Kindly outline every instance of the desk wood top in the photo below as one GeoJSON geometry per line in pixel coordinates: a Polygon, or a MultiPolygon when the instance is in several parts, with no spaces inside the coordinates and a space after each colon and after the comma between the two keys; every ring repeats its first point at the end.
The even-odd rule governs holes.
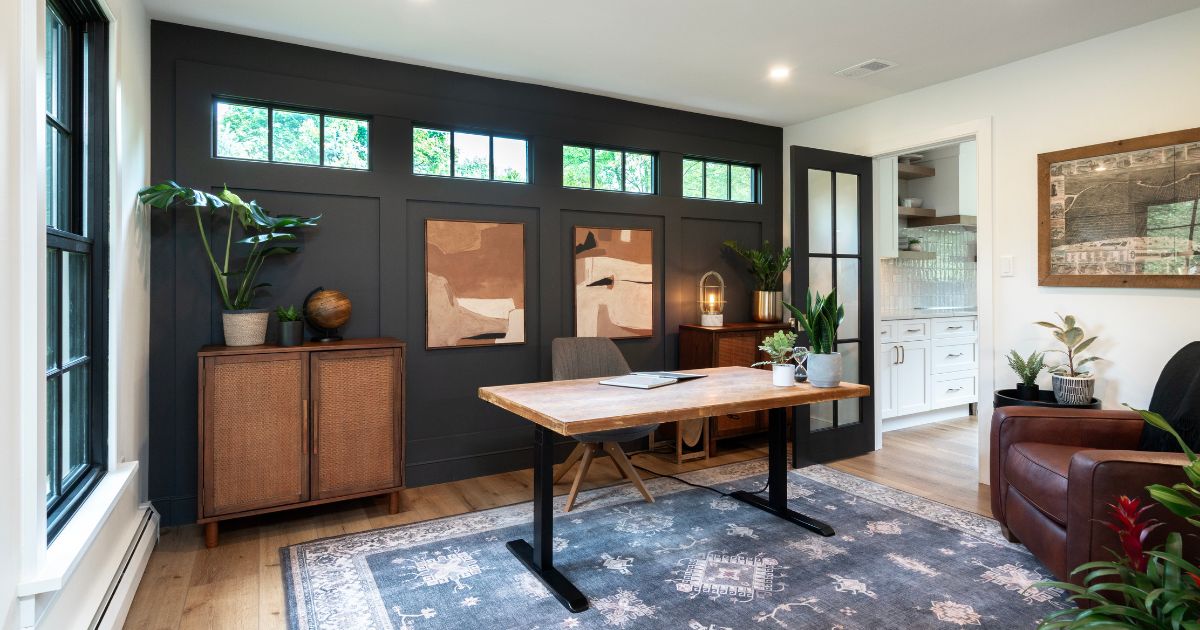
{"type": "Polygon", "coordinates": [[[563,435],[573,435],[606,430],[829,401],[867,396],[871,390],[868,386],[843,382],[838,387],[817,388],[805,382],[792,387],[773,386],[771,371],[740,367],[722,367],[679,371],[709,375],[705,377],[648,390],[600,385],[601,378],[543,382],[485,387],[479,389],[479,398],[563,435]]]}

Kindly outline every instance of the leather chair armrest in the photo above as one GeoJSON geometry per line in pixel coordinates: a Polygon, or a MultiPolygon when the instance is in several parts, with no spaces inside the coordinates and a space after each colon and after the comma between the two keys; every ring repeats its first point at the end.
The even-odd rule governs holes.
{"type": "Polygon", "coordinates": [[[990,441],[990,472],[992,513],[1002,526],[1007,526],[1004,507],[1008,488],[1005,476],[1006,459],[1010,445],[1020,442],[1037,442],[1053,444],[1081,446],[1099,449],[1136,449],[1145,422],[1136,412],[1123,410],[1064,409],[1040,407],[1003,407],[995,410],[992,419],[990,441]]]}
{"type": "MultiPolygon", "coordinates": [[[[1108,550],[1120,551],[1120,545],[1116,535],[1103,524],[1111,520],[1109,504],[1115,504],[1119,496],[1139,497],[1144,505],[1153,506],[1144,516],[1163,522],[1163,526],[1152,532],[1147,542],[1147,548],[1162,544],[1167,533],[1173,531],[1189,534],[1196,529],[1150,498],[1145,487],[1154,484],[1172,485],[1187,480],[1182,468],[1189,463],[1184,453],[1174,453],[1119,450],[1089,450],[1075,453],[1070,464],[1068,480],[1067,561],[1070,569],[1092,560],[1108,560],[1114,558],[1108,550]]],[[[1192,543],[1192,555],[1197,551],[1192,543]]]]}

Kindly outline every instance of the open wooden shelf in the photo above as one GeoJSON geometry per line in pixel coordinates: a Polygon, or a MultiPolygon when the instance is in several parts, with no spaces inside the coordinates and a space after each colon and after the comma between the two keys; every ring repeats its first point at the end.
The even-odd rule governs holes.
{"type": "Polygon", "coordinates": [[[919,260],[932,260],[936,258],[935,252],[918,251],[898,250],[898,258],[902,259],[919,260]]]}
{"type": "Polygon", "coordinates": [[[899,179],[908,180],[935,176],[935,169],[931,167],[914,164],[898,163],[898,175],[899,179]]]}
{"type": "Polygon", "coordinates": [[[953,226],[976,227],[976,216],[970,215],[948,215],[950,216],[932,217],[917,217],[909,218],[906,226],[911,227],[953,226]]]}
{"type": "Polygon", "coordinates": [[[936,210],[929,208],[912,207],[898,206],[898,216],[906,218],[913,217],[922,217],[924,218],[936,216],[936,210]]]}

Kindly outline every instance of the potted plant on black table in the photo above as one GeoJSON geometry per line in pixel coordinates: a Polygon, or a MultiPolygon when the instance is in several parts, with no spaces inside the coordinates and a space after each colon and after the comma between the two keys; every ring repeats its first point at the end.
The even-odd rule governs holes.
{"type": "Polygon", "coordinates": [[[258,345],[264,343],[270,310],[251,308],[255,294],[270,284],[255,282],[258,274],[266,260],[274,256],[296,253],[297,246],[279,244],[296,239],[295,229],[316,226],[321,217],[305,217],[290,215],[273,216],[253,201],[246,202],[226,188],[218,195],[182,186],[171,180],[139,190],[138,196],[141,203],[160,209],[191,208],[194,214],[198,233],[224,309],[222,320],[226,346],[258,345]],[[209,235],[216,235],[224,231],[225,247],[220,259],[216,256],[209,235]],[[235,244],[249,248],[240,261],[232,255],[235,244]],[[228,226],[216,225],[222,216],[228,216],[228,226]],[[241,227],[241,238],[235,238],[235,223],[241,227]]]}
{"type": "Polygon", "coordinates": [[[1084,405],[1090,403],[1094,397],[1095,377],[1094,370],[1084,368],[1102,358],[1094,356],[1082,356],[1083,352],[1093,344],[1097,336],[1087,337],[1073,315],[1059,315],[1060,324],[1042,321],[1036,322],[1039,326],[1051,329],[1053,336],[1062,344],[1063,348],[1048,351],[1063,354],[1065,361],[1051,368],[1053,389],[1056,399],[1060,404],[1075,405],[1084,405]]]}
{"type": "Polygon", "coordinates": [[[1045,368],[1045,353],[1036,351],[1032,352],[1028,357],[1022,357],[1014,348],[1006,357],[1009,365],[1019,378],[1016,388],[1017,397],[1021,400],[1031,401],[1038,400],[1040,392],[1037,380],[1040,374],[1045,368]]]}

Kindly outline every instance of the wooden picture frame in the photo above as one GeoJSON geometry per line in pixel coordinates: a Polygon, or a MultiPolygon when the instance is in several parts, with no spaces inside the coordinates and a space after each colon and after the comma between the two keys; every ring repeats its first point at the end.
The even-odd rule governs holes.
{"type": "Polygon", "coordinates": [[[429,218],[424,221],[425,295],[425,346],[427,350],[441,349],[520,345],[527,342],[528,334],[525,315],[527,306],[525,227],[524,222],[429,218]],[[440,277],[432,271],[431,255],[436,245],[431,241],[430,230],[434,224],[455,224],[485,226],[475,235],[480,238],[479,248],[464,248],[448,253],[438,247],[441,256],[483,251],[487,246],[482,235],[485,229],[498,228],[515,230],[506,237],[512,241],[495,250],[492,257],[480,260],[467,260],[468,266],[477,273],[512,274],[506,283],[499,277],[473,283],[485,293],[495,293],[495,287],[508,284],[518,286],[507,296],[487,295],[460,296],[453,292],[453,278],[440,277]],[[464,318],[474,320],[458,327],[465,333],[471,333],[464,328],[476,328],[480,331],[473,335],[459,336],[442,329],[448,325],[445,321],[457,307],[464,318]],[[513,306],[504,317],[509,323],[507,334],[501,335],[496,325],[500,319],[498,313],[484,313],[505,299],[512,299],[513,306]],[[450,303],[441,307],[431,305],[442,283],[446,284],[444,297],[450,303]],[[460,299],[472,299],[482,311],[460,308],[460,299]],[[518,325],[520,331],[512,339],[504,340],[512,334],[518,325]],[[508,257],[502,262],[495,257],[508,257]]]}
{"type": "MultiPolygon", "coordinates": [[[[629,339],[650,338],[654,336],[656,311],[655,300],[656,268],[654,256],[654,232],[652,228],[630,228],[575,225],[572,230],[571,252],[572,276],[573,317],[575,336],[598,336],[613,339],[629,339]],[[640,263],[615,257],[620,263],[649,265],[645,279],[610,277],[609,282],[628,287],[630,282],[639,286],[631,290],[619,289],[626,292],[616,302],[623,305],[641,305],[644,311],[635,314],[644,318],[644,327],[635,325],[643,320],[624,321],[630,313],[614,321],[607,310],[608,304],[601,304],[605,309],[603,322],[586,320],[590,315],[581,311],[581,292],[593,288],[581,286],[581,262],[584,258],[581,240],[594,233],[610,234],[628,232],[630,245],[634,245],[634,238],[641,240],[648,249],[645,253],[646,263],[640,263]]],[[[598,319],[601,313],[597,312],[590,316],[598,319]]],[[[597,243],[593,241],[590,246],[596,247],[597,243]]]]}
{"type": "MultiPolygon", "coordinates": [[[[1200,202],[1200,127],[1039,154],[1037,160],[1038,194],[1038,286],[1170,288],[1200,288],[1200,228],[1197,224],[1200,202]],[[1189,222],[1175,226],[1174,217],[1154,221],[1149,208],[1190,205],[1189,222]],[[1071,228],[1069,214],[1086,191],[1092,194],[1083,210],[1094,210],[1075,219],[1083,227],[1071,228]],[[1165,270],[1178,269],[1184,273],[1127,273],[1157,263],[1165,270]],[[1185,251],[1190,248],[1191,254],[1178,255],[1181,237],[1185,251]],[[1113,229],[1111,237],[1103,235],[1104,229],[1113,229]],[[1066,273],[1072,266],[1079,273],[1066,273]],[[1073,243],[1070,232],[1076,232],[1073,243]]],[[[1173,212],[1188,214],[1187,207],[1158,213],[1163,217],[1173,212]]]]}

